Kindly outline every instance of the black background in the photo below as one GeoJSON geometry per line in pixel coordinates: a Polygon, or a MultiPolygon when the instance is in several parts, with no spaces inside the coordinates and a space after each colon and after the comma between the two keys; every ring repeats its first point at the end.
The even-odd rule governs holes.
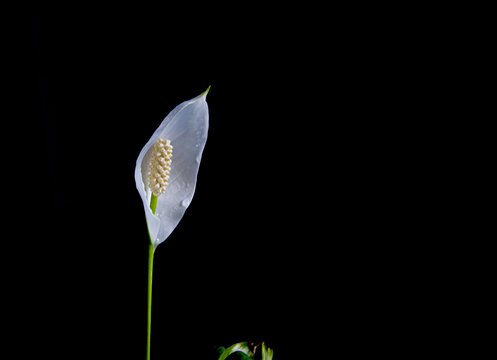
{"type": "MultiPolygon", "coordinates": [[[[8,70],[13,80],[11,87],[14,132],[9,159],[14,165],[15,183],[10,194],[15,200],[17,239],[10,242],[14,250],[3,253],[9,273],[18,266],[10,300],[24,310],[13,331],[30,339],[31,346],[16,345],[19,352],[35,350],[52,357],[144,358],[146,335],[147,235],[143,209],[134,181],[135,158],[170,109],[211,87],[207,98],[210,114],[209,136],[202,160],[194,199],[174,233],[156,250],[153,287],[152,358],[215,358],[215,348],[241,341],[266,341],[275,351],[275,359],[304,358],[309,346],[318,345],[316,352],[358,353],[390,348],[388,337],[377,336],[385,326],[384,307],[397,306],[387,294],[400,280],[393,278],[384,261],[393,244],[385,240],[400,234],[392,214],[403,195],[387,198],[383,188],[395,189],[400,173],[385,178],[385,140],[388,136],[384,123],[371,124],[371,117],[387,118],[396,112],[395,105],[386,110],[364,94],[382,92],[376,77],[383,72],[373,64],[379,44],[350,42],[354,27],[336,26],[317,16],[304,24],[297,8],[293,13],[239,14],[193,17],[190,12],[165,11],[162,18],[105,16],[35,16],[18,23],[8,70]]],[[[397,319],[389,323],[387,333],[395,332],[397,319]]]]}
{"type": "Polygon", "coordinates": [[[183,101],[195,97],[211,85],[208,100],[210,112],[209,137],[202,160],[195,198],[176,230],[155,252],[152,354],[153,358],[215,358],[215,347],[242,341],[266,341],[282,360],[294,353],[313,310],[318,282],[314,280],[320,262],[308,261],[309,250],[327,237],[323,234],[313,234],[312,214],[319,211],[320,186],[328,169],[313,169],[308,136],[325,120],[308,116],[327,95],[318,91],[311,67],[319,58],[309,62],[301,57],[306,45],[290,29],[276,28],[254,31],[254,27],[267,26],[259,22],[233,23],[217,28],[206,22],[188,26],[194,20],[186,16],[171,23],[148,19],[131,19],[100,17],[33,17],[27,68],[32,92],[28,109],[37,149],[32,150],[39,166],[27,197],[36,204],[36,226],[27,226],[30,270],[25,273],[24,284],[31,296],[25,299],[34,333],[51,333],[37,344],[45,351],[70,355],[75,352],[93,358],[137,358],[144,357],[146,327],[146,292],[147,236],[142,205],[134,184],[134,167],[139,151],[168,112],[183,101]]]}

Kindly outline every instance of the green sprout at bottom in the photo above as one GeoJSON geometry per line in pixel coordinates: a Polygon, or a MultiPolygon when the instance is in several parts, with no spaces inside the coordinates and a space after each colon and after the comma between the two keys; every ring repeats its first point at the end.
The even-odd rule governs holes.
{"type": "Polygon", "coordinates": [[[217,348],[220,354],[218,360],[224,360],[232,354],[238,354],[240,359],[245,360],[254,360],[258,359],[265,360],[272,360],[273,356],[273,350],[266,346],[264,342],[260,344],[254,346],[250,346],[248,342],[241,342],[232,345],[227,348],[221,347],[217,348]],[[260,347],[260,357],[258,350],[260,347]]]}

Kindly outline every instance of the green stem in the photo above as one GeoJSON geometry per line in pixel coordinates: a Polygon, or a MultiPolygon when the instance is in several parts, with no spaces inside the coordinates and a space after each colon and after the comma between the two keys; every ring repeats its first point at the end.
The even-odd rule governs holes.
{"type": "Polygon", "coordinates": [[[150,355],[151,333],[151,321],[152,299],[152,286],[153,268],[154,246],[151,242],[149,245],[148,274],[148,290],[147,313],[147,347],[146,360],[150,360],[150,355]]]}
{"type": "Polygon", "coordinates": [[[150,207],[154,215],[156,212],[158,196],[156,196],[153,194],[151,194],[150,207]]]}
{"type": "MultiPolygon", "coordinates": [[[[148,270],[148,283],[147,306],[147,341],[146,356],[146,360],[150,360],[151,336],[151,325],[152,303],[152,287],[153,271],[153,267],[154,249],[155,251],[154,243],[151,236],[149,231],[150,244],[149,242],[148,270]]],[[[158,197],[153,194],[151,196],[150,207],[154,215],[155,214],[157,205],[157,201],[158,197]]]]}

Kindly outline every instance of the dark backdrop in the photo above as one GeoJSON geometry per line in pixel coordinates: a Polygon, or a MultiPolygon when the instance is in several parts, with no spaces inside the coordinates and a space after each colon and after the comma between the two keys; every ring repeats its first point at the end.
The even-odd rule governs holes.
{"type": "Polygon", "coordinates": [[[378,47],[368,45],[367,32],[355,39],[364,41],[358,54],[358,43],[349,41],[355,28],[335,25],[319,17],[307,17],[296,9],[292,14],[277,10],[265,15],[201,17],[193,18],[190,13],[165,12],[163,19],[110,16],[33,16],[17,25],[10,66],[12,105],[12,145],[6,157],[13,165],[15,185],[8,193],[15,200],[16,240],[10,241],[14,250],[2,253],[8,272],[16,272],[11,300],[23,309],[15,327],[16,339],[31,339],[29,348],[21,341],[17,352],[36,350],[49,356],[119,359],[144,358],[146,334],[147,234],[143,208],[134,184],[134,168],[138,153],[162,120],[176,105],[201,93],[209,86],[210,128],[193,201],[175,231],[156,251],[153,294],[152,357],[156,359],[193,358],[214,359],[216,347],[243,341],[265,341],[275,349],[275,359],[304,358],[309,346],[317,346],[316,353],[351,353],[391,348],[387,337],[375,337],[383,326],[383,306],[394,306],[385,289],[396,285],[398,280],[384,281],[391,276],[383,261],[391,248],[384,240],[399,230],[381,212],[397,208],[394,199],[387,205],[382,188],[395,185],[395,178],[383,178],[385,146],[376,136],[388,137],[385,127],[370,120],[392,115],[365,95],[381,91],[372,60],[378,47]]]}
{"type": "Polygon", "coordinates": [[[175,231],[156,251],[154,272],[152,357],[157,358],[214,358],[216,347],[243,341],[267,341],[281,359],[291,355],[303,326],[297,319],[308,317],[309,289],[315,286],[304,248],[323,240],[324,234],[312,236],[311,212],[317,212],[320,178],[302,185],[302,178],[326,176],[326,169],[312,170],[304,144],[310,144],[306,127],[326,120],[308,117],[316,102],[304,103],[314,92],[322,100],[326,95],[309,86],[308,75],[299,65],[306,47],[284,28],[253,32],[256,23],[213,25],[206,21],[189,29],[188,21],[198,21],[180,16],[175,22],[101,17],[32,17],[27,67],[30,88],[29,125],[36,134],[36,186],[27,196],[36,202],[36,227],[29,227],[29,251],[34,268],[25,275],[31,298],[25,300],[35,324],[33,331],[51,332],[39,345],[47,351],[70,354],[77,352],[92,358],[139,358],[145,356],[147,236],[142,205],[134,184],[134,167],[139,151],[168,112],[178,104],[198,95],[209,86],[210,129],[193,202],[175,231]]]}

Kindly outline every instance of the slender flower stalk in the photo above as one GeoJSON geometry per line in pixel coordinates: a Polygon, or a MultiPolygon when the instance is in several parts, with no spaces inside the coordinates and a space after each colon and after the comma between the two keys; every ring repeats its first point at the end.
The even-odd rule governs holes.
{"type": "Polygon", "coordinates": [[[150,241],[149,245],[147,307],[147,337],[146,360],[150,360],[151,347],[152,291],[154,251],[169,236],[183,216],[193,197],[201,156],[206,142],[209,118],[206,97],[210,86],[206,91],[192,100],[186,101],[176,107],[163,121],[139,154],[135,170],[135,180],[137,188],[143,202],[150,241]],[[175,147],[175,161],[173,161],[173,142],[175,147]]]}
{"type": "Polygon", "coordinates": [[[151,325],[152,303],[152,284],[153,270],[154,248],[151,242],[149,245],[148,264],[148,283],[147,306],[147,339],[146,356],[146,360],[150,360],[151,336],[151,325]]]}

